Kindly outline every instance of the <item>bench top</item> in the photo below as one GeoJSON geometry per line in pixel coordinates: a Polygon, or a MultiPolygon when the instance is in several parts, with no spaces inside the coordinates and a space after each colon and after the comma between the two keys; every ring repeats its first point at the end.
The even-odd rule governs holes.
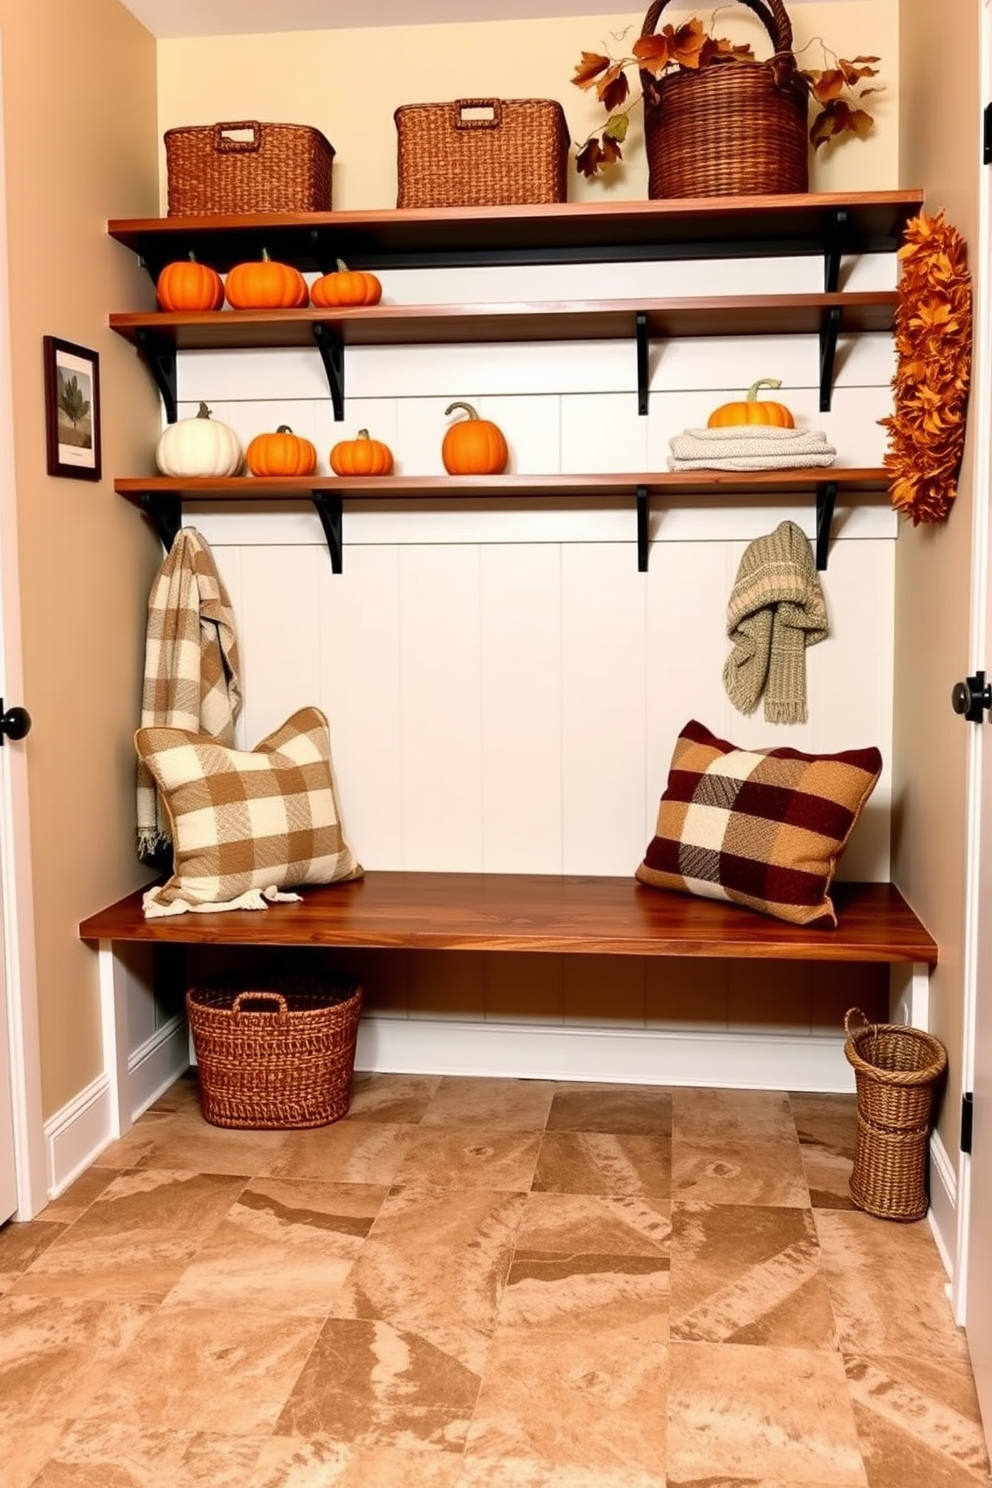
{"type": "Polygon", "coordinates": [[[369,871],[362,880],[302,890],[302,902],[271,904],[266,910],[193,913],[148,920],[142,914],[140,889],[80,922],[79,937],[88,941],[144,941],[180,944],[274,945],[430,949],[937,964],[937,944],[891,883],[835,883],[831,891],[839,921],[835,930],[796,927],[740,907],[650,888],[628,877],[369,871]]]}

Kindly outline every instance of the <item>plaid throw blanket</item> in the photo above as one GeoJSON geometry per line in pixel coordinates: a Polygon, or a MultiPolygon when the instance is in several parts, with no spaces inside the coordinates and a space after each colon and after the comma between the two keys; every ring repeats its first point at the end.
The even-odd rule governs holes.
{"type": "MultiPolygon", "coordinates": [[[[165,726],[207,734],[229,748],[235,743],[234,727],[241,705],[238,650],[229,597],[217,571],[209,544],[194,528],[181,528],[153,583],[148,602],[145,663],[141,716],[141,727],[165,726]]],[[[139,858],[160,867],[167,863],[170,843],[168,819],[149,769],[139,759],[137,771],[137,849],[139,858]]]]}
{"type": "Polygon", "coordinates": [[[764,694],[764,717],[770,723],[793,724],[807,721],[805,648],[825,639],[828,633],[826,608],[809,541],[798,525],[785,520],[772,533],[754,540],[744,552],[728,605],[727,631],[734,644],[724,666],[723,679],[730,700],[743,714],[753,713],[764,694]]]}

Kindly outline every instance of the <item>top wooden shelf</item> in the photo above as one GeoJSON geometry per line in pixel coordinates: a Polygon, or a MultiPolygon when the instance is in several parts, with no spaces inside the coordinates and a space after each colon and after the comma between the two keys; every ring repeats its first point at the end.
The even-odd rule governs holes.
{"type": "Polygon", "coordinates": [[[139,255],[154,278],[165,264],[194,252],[197,258],[224,273],[235,263],[260,256],[262,250],[305,271],[327,272],[339,256],[355,267],[412,267],[637,259],[700,258],[818,254],[835,267],[842,254],[891,252],[900,246],[905,225],[923,206],[922,190],[899,191],[525,205],[504,208],[394,209],[316,213],[115,219],[107,223],[108,234],[139,255]]]}

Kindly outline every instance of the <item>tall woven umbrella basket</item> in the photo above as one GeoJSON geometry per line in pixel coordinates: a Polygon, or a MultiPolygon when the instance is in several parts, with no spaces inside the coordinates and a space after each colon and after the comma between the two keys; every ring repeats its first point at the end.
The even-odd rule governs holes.
{"type": "Polygon", "coordinates": [[[362,994],[356,984],[331,985],[315,977],[267,977],[265,987],[246,986],[244,979],[222,979],[187,990],[186,1005],[196,1058],[201,1112],[207,1122],[222,1127],[248,1129],[290,1129],[323,1126],[342,1118],[349,1110],[362,994]]]}
{"type": "MultiPolygon", "coordinates": [[[[645,140],[649,169],[650,199],[757,194],[773,195],[803,193],[808,190],[808,137],[809,91],[792,51],[792,28],[782,0],[741,0],[763,23],[772,41],[773,56],[756,63],[733,61],[714,63],[699,69],[679,69],[657,78],[642,70],[645,140]]],[[[654,0],[646,13],[641,35],[652,36],[668,0],[654,0]]]]}
{"type": "Polygon", "coordinates": [[[845,1055],[855,1072],[857,1096],[857,1131],[850,1192],[856,1206],[875,1216],[901,1221],[922,1219],[928,1209],[928,1148],[938,1086],[947,1068],[947,1054],[942,1044],[929,1033],[905,1025],[871,1024],[859,1009],[851,1009],[845,1017],[845,1055]]]}

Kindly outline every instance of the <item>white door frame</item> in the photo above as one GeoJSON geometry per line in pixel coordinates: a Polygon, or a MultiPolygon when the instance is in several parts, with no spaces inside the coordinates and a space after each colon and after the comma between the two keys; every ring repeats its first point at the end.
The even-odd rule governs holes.
{"type": "MultiPolygon", "coordinates": [[[[27,773],[28,740],[15,744],[5,743],[0,751],[0,790],[2,794],[0,858],[10,1073],[13,1113],[18,1220],[32,1219],[46,1204],[48,1195],[42,1108],[27,773]]],[[[0,606],[0,676],[3,680],[5,706],[23,702],[23,674],[21,640],[13,416],[9,278],[7,254],[4,110],[2,90],[2,37],[0,33],[0,606]]]]}

